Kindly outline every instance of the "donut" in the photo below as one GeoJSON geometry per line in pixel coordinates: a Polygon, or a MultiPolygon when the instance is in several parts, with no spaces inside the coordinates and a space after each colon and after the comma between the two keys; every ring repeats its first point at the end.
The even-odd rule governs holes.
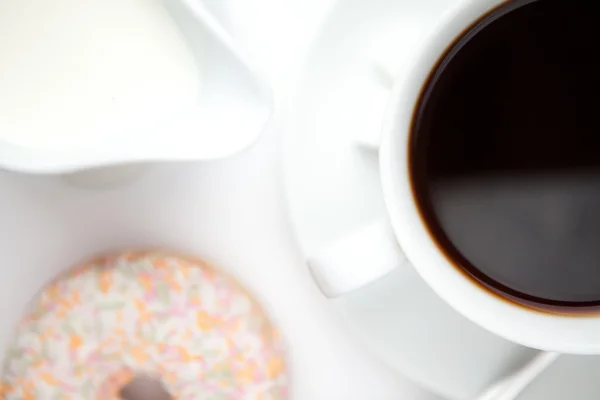
{"type": "Polygon", "coordinates": [[[183,400],[221,399],[242,400],[278,400],[287,398],[288,382],[285,345],[281,335],[255,299],[234,280],[203,261],[159,252],[126,252],[119,255],[99,258],[71,270],[48,285],[35,297],[18,326],[15,338],[5,357],[0,389],[0,398],[11,400],[81,400],[85,399],[106,400],[121,399],[121,390],[138,376],[151,376],[159,380],[172,399],[183,400]]]}

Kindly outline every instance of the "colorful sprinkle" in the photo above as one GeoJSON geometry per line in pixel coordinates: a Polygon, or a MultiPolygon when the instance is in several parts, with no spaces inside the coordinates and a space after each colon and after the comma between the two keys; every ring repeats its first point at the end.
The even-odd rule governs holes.
{"type": "Polygon", "coordinates": [[[203,262],[152,252],[129,252],[120,256],[98,259],[53,282],[36,297],[29,312],[20,323],[14,343],[7,353],[0,389],[1,398],[9,400],[81,399],[118,400],[121,388],[139,373],[158,377],[176,400],[228,399],[243,400],[281,400],[287,398],[287,376],[284,347],[281,338],[260,307],[238,283],[203,262]]]}

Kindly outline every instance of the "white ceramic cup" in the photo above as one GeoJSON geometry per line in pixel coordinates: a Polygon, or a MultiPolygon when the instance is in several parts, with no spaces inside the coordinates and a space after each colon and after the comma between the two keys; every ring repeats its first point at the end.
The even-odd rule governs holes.
{"type": "Polygon", "coordinates": [[[458,37],[489,11],[503,4],[506,0],[462,0],[440,18],[416,49],[411,57],[405,60],[401,72],[396,75],[383,128],[379,150],[381,179],[389,221],[378,221],[347,235],[311,257],[309,264],[314,277],[323,292],[330,297],[336,297],[357,289],[384,276],[394,268],[410,263],[434,291],[453,308],[478,325],[509,340],[534,348],[563,353],[600,354],[600,314],[583,317],[546,313],[527,308],[494,295],[469,278],[452,264],[434,243],[417,209],[412,193],[408,167],[408,144],[414,109],[430,73],[440,58],[458,37]]]}

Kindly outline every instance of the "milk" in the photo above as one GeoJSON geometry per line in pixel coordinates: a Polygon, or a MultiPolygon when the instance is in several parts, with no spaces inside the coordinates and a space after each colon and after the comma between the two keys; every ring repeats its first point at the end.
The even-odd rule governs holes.
{"type": "Polygon", "coordinates": [[[178,110],[188,108],[197,102],[201,81],[197,62],[174,21],[159,0],[2,0],[0,4],[0,140],[22,147],[42,149],[74,148],[113,136],[116,141],[122,133],[117,129],[108,129],[127,121],[142,118],[151,120],[156,115],[165,116],[178,110]]]}

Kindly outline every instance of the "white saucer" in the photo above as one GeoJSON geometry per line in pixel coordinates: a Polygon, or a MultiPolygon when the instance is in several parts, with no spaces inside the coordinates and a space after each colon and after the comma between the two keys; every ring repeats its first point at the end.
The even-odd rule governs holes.
{"type": "MultiPolygon", "coordinates": [[[[283,158],[287,198],[292,222],[303,254],[309,256],[338,237],[376,218],[383,218],[385,214],[379,184],[376,153],[356,146],[356,138],[368,137],[370,132],[378,132],[387,97],[386,90],[377,84],[374,72],[378,60],[392,68],[418,39],[420,35],[453,0],[430,0],[419,2],[404,0],[342,0],[332,12],[307,59],[306,65],[286,114],[283,158]]],[[[536,352],[507,341],[485,331],[459,315],[437,297],[412,269],[397,270],[377,283],[335,301],[335,306],[353,331],[367,347],[395,370],[437,393],[451,399],[474,399],[489,385],[530,359],[536,352]]]]}

